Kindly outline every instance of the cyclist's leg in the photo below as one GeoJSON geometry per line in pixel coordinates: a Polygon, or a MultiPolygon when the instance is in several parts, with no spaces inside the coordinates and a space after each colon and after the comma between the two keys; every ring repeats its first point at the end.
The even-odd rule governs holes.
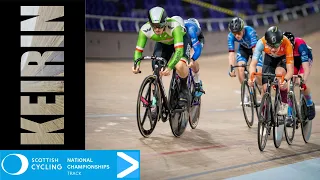
{"type": "MultiPolygon", "coordinates": [[[[288,88],[287,86],[283,88],[280,88],[280,92],[281,96],[282,104],[278,113],[280,115],[287,115],[288,111],[288,103],[287,96],[288,92],[288,88]]],[[[277,58],[276,62],[280,62],[277,65],[275,73],[277,74],[281,74],[285,76],[287,71],[285,61],[282,60],[286,57],[280,57],[278,58],[277,58]]],[[[281,78],[279,76],[278,80],[279,84],[281,82],[281,78]]]]}
{"type": "MultiPolygon", "coordinates": [[[[199,83],[200,82],[199,75],[200,66],[199,65],[199,59],[198,59],[195,61],[194,61],[190,59],[190,62],[191,60],[193,64],[191,68],[194,76],[194,79],[195,83],[199,83]]],[[[194,48],[191,48],[190,55],[190,57],[192,57],[194,53],[194,48]]]]}
{"type": "MultiPolygon", "coordinates": [[[[262,68],[262,73],[275,73],[275,68],[272,64],[271,62],[274,60],[272,57],[267,54],[265,54],[264,58],[264,62],[262,68]]],[[[264,92],[265,93],[267,88],[268,78],[262,76],[262,87],[263,85],[262,92],[264,92]]],[[[264,115],[269,121],[271,117],[272,116],[265,115],[264,115]]],[[[262,112],[264,112],[264,108],[266,107],[263,107],[262,112]]],[[[266,104],[261,105],[263,106],[266,104]]]]}
{"type": "MultiPolygon", "coordinates": [[[[196,93],[194,94],[198,97],[200,97],[202,94],[202,82],[199,77],[200,66],[199,63],[199,58],[195,61],[193,61],[193,64],[191,68],[193,73],[195,83],[195,87],[196,93]]],[[[194,51],[193,47],[191,51],[192,53],[190,53],[190,57],[192,57],[192,55],[193,55],[194,51]]],[[[189,60],[192,61],[191,59],[189,60]]]]}
{"type": "MultiPolygon", "coordinates": [[[[165,58],[168,62],[174,51],[174,47],[173,49],[172,45],[168,45],[158,42],[156,42],[155,45],[153,55],[154,56],[165,58]]],[[[154,61],[152,61],[152,68],[154,71],[154,61]]]]}
{"type": "MultiPolygon", "coordinates": [[[[315,105],[312,99],[311,95],[311,91],[310,86],[307,85],[308,83],[306,85],[307,87],[305,91],[303,91],[303,95],[305,96],[308,109],[308,119],[311,120],[315,117],[316,112],[315,111],[315,105]]],[[[304,77],[304,73],[305,73],[303,68],[304,67],[300,66],[299,74],[303,77],[304,77]]],[[[312,61],[312,59],[310,59],[308,63],[310,68],[309,74],[311,73],[312,61]]]]}
{"type": "MultiPolygon", "coordinates": [[[[261,73],[262,72],[263,60],[263,53],[262,53],[258,61],[257,68],[256,68],[258,73],[261,73]]],[[[258,76],[256,80],[257,80],[257,84],[260,86],[262,86],[262,77],[260,76],[258,76]]]]}
{"type": "Polygon", "coordinates": [[[187,63],[189,63],[190,55],[190,51],[192,47],[191,39],[190,38],[187,32],[184,36],[183,42],[184,44],[184,52],[182,57],[180,60],[175,66],[176,71],[180,78],[181,86],[181,90],[179,96],[179,105],[180,107],[184,107],[187,105],[189,97],[189,90],[187,85],[187,81],[189,72],[189,67],[188,69],[187,63]]]}
{"type": "MultiPolygon", "coordinates": [[[[296,59],[295,57],[294,62],[294,75],[295,75],[299,74],[299,70],[301,63],[297,62],[297,61],[301,61],[300,59],[296,59]]],[[[289,99],[288,101],[288,110],[287,117],[292,117],[292,109],[293,105],[291,101],[289,99]]],[[[293,78],[293,83],[299,83],[300,79],[293,78]]],[[[291,125],[291,121],[289,124],[291,125]]]]}
{"type": "MultiPolygon", "coordinates": [[[[248,63],[248,59],[250,54],[248,53],[248,49],[245,48],[239,44],[239,46],[236,59],[237,63],[237,65],[241,65],[246,64],[248,63]]],[[[243,81],[245,77],[244,76],[244,68],[240,67],[236,68],[238,69],[238,76],[240,84],[242,84],[243,81]]]]}
{"type": "MultiPolygon", "coordinates": [[[[239,46],[236,59],[237,63],[237,65],[241,65],[249,63],[248,62],[249,56],[252,50],[247,49],[240,45],[239,46]]],[[[245,78],[244,71],[244,67],[238,67],[238,78],[241,85],[245,78]]],[[[249,100],[247,89],[245,89],[244,96],[244,104],[249,104],[249,100]]],[[[241,100],[240,105],[242,105],[242,101],[241,100]]]]}
{"type": "MultiPolygon", "coordinates": [[[[166,59],[167,61],[170,58],[173,52],[172,48],[169,46],[159,42],[156,42],[155,45],[154,49],[153,56],[162,57],[166,59]]],[[[151,115],[153,119],[155,119],[157,115],[156,113],[157,111],[156,106],[154,106],[151,109],[151,115]]],[[[152,70],[154,70],[155,66],[154,61],[152,61],[152,70]]],[[[154,105],[156,100],[154,96],[152,102],[153,106],[154,105]]],[[[155,88],[152,84],[152,91],[156,90],[155,89],[155,88]]],[[[155,94],[154,92],[153,94],[155,94]]]]}
{"type": "MultiPolygon", "coordinates": [[[[264,55],[264,60],[262,68],[262,73],[275,73],[275,67],[272,63],[275,59],[267,54],[264,55]]],[[[267,77],[263,77],[262,75],[262,80],[263,92],[265,93],[266,91],[268,79],[267,77]]]]}
{"type": "Polygon", "coordinates": [[[195,85],[196,94],[194,94],[198,97],[200,97],[202,94],[203,86],[202,86],[203,84],[200,78],[199,77],[200,72],[199,74],[200,69],[199,64],[199,59],[195,61],[193,61],[193,65],[192,69],[194,77],[195,85]]]}

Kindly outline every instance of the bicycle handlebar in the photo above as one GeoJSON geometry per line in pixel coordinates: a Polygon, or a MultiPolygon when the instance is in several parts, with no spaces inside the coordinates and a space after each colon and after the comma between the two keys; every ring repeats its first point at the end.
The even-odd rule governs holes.
{"type": "Polygon", "coordinates": [[[238,65],[232,66],[233,65],[230,66],[231,70],[230,68],[231,71],[229,72],[232,72],[234,68],[241,67],[245,67],[250,65],[243,64],[242,65],[238,65]]]}
{"type": "Polygon", "coordinates": [[[284,75],[280,74],[265,73],[253,72],[255,73],[252,73],[250,77],[251,81],[253,81],[255,75],[263,76],[267,76],[270,77],[270,76],[275,77],[281,77],[281,84],[284,80],[284,75]]]}
{"type": "MultiPolygon", "coordinates": [[[[164,64],[168,63],[167,62],[167,60],[161,57],[153,56],[145,56],[141,57],[135,60],[134,63],[134,68],[135,70],[138,63],[139,62],[142,60],[155,60],[160,61],[164,64]]],[[[141,73],[141,71],[138,72],[141,73]]]]}
{"type": "Polygon", "coordinates": [[[304,84],[304,80],[302,76],[300,75],[293,75],[293,77],[298,78],[300,78],[300,88],[303,88],[301,89],[306,90],[307,88],[306,84],[304,84]]]}
{"type": "Polygon", "coordinates": [[[304,78],[300,75],[293,75],[293,77],[300,78],[302,81],[303,79],[304,78]]]}

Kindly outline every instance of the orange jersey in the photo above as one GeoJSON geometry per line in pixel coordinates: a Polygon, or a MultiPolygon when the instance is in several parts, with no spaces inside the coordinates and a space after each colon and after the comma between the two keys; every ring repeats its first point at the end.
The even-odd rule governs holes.
{"type": "Polygon", "coordinates": [[[280,46],[278,51],[276,53],[272,53],[271,51],[271,47],[268,46],[266,42],[265,37],[263,37],[260,39],[263,44],[264,49],[263,50],[265,53],[273,57],[279,57],[285,55],[286,57],[286,64],[293,64],[293,59],[294,61],[293,54],[293,49],[290,40],[285,36],[283,36],[283,41],[280,46]]]}

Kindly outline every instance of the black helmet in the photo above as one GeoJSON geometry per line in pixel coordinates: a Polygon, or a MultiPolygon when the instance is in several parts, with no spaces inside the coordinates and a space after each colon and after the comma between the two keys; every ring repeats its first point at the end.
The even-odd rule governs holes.
{"type": "Polygon", "coordinates": [[[167,14],[165,10],[161,7],[157,7],[159,6],[151,8],[148,12],[148,17],[149,23],[152,25],[150,26],[162,28],[163,27],[166,25],[167,14]]]}
{"type": "Polygon", "coordinates": [[[230,32],[231,31],[232,33],[239,32],[244,28],[244,22],[241,18],[237,17],[236,17],[232,19],[228,26],[230,32]]]}
{"type": "Polygon", "coordinates": [[[283,40],[283,35],[280,29],[276,26],[274,26],[270,27],[266,32],[265,35],[265,39],[267,43],[267,45],[273,47],[277,47],[275,48],[279,47],[283,40]]]}
{"type": "Polygon", "coordinates": [[[294,46],[295,42],[294,44],[295,40],[295,36],[290,32],[283,32],[283,35],[287,37],[290,41],[293,46],[294,46]]]}

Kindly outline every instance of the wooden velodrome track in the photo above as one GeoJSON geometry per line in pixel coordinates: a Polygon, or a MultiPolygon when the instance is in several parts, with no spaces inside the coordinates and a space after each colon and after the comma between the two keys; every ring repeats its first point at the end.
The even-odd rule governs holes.
{"type": "MultiPolygon", "coordinates": [[[[304,37],[306,41],[313,49],[314,60],[311,77],[309,81],[318,114],[313,121],[313,132],[309,143],[305,144],[302,138],[300,127],[297,131],[293,145],[289,146],[284,138],[280,148],[276,149],[270,137],[264,152],[259,151],[257,143],[257,119],[253,128],[249,129],[245,123],[242,110],[239,105],[240,101],[240,86],[237,78],[231,78],[227,75],[228,67],[227,54],[207,57],[200,57],[200,65],[201,69],[200,76],[203,81],[206,92],[202,100],[201,118],[197,129],[191,130],[189,126],[181,138],[173,138],[168,121],[164,124],[160,121],[150,138],[143,138],[140,134],[136,122],[136,100],[141,81],[152,72],[150,62],[142,62],[142,74],[134,75],[131,71],[132,62],[87,62],[86,67],[86,149],[141,149],[141,179],[168,179],[172,178],[205,179],[223,179],[250,173],[314,158],[320,156],[320,119],[319,115],[320,99],[319,89],[320,75],[317,71],[320,67],[320,49],[317,43],[320,39],[320,31],[304,37]]],[[[166,90],[168,88],[170,77],[164,78],[166,90]]]]}

